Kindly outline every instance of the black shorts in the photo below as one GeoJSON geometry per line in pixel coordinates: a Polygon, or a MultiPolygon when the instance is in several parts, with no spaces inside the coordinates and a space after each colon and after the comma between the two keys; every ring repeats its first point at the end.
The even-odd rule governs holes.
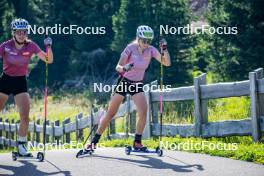
{"type": "Polygon", "coordinates": [[[142,81],[132,81],[126,78],[122,78],[121,76],[118,80],[115,88],[115,92],[125,97],[127,95],[125,94],[130,94],[132,96],[138,93],[143,92],[143,87],[144,85],[142,81]]]}
{"type": "Polygon", "coordinates": [[[14,96],[20,93],[23,93],[28,91],[27,87],[27,83],[26,76],[15,76],[15,77],[7,75],[8,74],[2,73],[2,75],[0,77],[0,92],[5,94],[8,95],[13,94],[14,96]]]}

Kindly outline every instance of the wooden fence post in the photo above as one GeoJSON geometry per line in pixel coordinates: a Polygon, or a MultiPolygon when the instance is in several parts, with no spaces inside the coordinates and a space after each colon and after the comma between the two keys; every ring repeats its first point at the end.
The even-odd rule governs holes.
{"type": "Polygon", "coordinates": [[[204,73],[198,77],[194,78],[194,96],[195,114],[195,135],[198,137],[202,135],[202,124],[207,123],[208,121],[208,117],[207,104],[205,100],[202,100],[201,93],[201,89],[200,85],[205,85],[206,83],[206,74],[204,73]]]}
{"type": "Polygon", "coordinates": [[[159,110],[158,105],[152,102],[152,91],[157,89],[158,87],[158,82],[156,79],[154,82],[153,80],[150,84],[149,100],[150,116],[150,134],[152,137],[153,133],[153,129],[154,131],[153,125],[154,123],[158,123],[158,112],[159,110]]]}
{"type": "Polygon", "coordinates": [[[146,93],[145,91],[146,102],[147,100],[147,110],[146,121],[146,125],[144,131],[142,135],[143,139],[149,139],[151,136],[151,130],[150,121],[151,117],[150,117],[152,113],[151,110],[151,106],[150,91],[150,85],[148,84],[146,85],[145,85],[148,89],[146,93]]]}
{"type": "MultiPolygon", "coordinates": [[[[27,141],[30,141],[31,139],[31,134],[29,130],[28,130],[27,134],[26,138],[27,136],[27,141]]],[[[29,123],[30,123],[30,122],[29,121],[29,123]]]]}
{"type": "Polygon", "coordinates": [[[35,130],[36,132],[36,146],[39,142],[40,144],[40,132],[39,132],[36,130],[38,125],[40,125],[40,120],[39,118],[36,122],[35,130]]]}
{"type": "Polygon", "coordinates": [[[9,139],[8,141],[9,137],[9,121],[8,119],[5,119],[4,123],[5,122],[4,128],[5,134],[5,147],[8,147],[9,143],[9,139]],[[8,127],[5,126],[7,126],[8,124],[8,127]]]}
{"type": "Polygon", "coordinates": [[[92,141],[93,135],[93,131],[92,130],[94,123],[93,109],[93,106],[92,106],[90,114],[90,133],[91,133],[90,137],[90,141],[92,141]]]}
{"type": "Polygon", "coordinates": [[[15,139],[16,137],[15,141],[16,139],[16,147],[18,144],[17,140],[18,142],[18,132],[20,120],[17,120],[16,123],[15,131],[16,129],[15,133],[16,133],[15,139]]]}
{"type": "MultiPolygon", "coordinates": [[[[11,126],[10,126],[11,140],[14,140],[15,134],[15,132],[11,131],[11,126]]],[[[14,124],[15,122],[15,120],[13,118],[11,121],[11,124],[14,124]]]]}
{"type": "MultiPolygon", "coordinates": [[[[153,124],[158,124],[159,122],[158,117],[159,107],[158,103],[153,103],[152,100],[152,92],[150,92],[149,95],[149,106],[151,114],[150,115],[150,128],[151,126],[150,131],[152,137],[154,131],[153,124]]],[[[157,90],[158,88],[158,81],[156,80],[152,82],[151,83],[151,91],[153,90],[157,90]]]]}
{"type": "Polygon", "coordinates": [[[116,133],[115,124],[115,118],[112,119],[114,120],[111,120],[109,127],[109,136],[111,136],[111,134],[115,134],[116,133]]]}
{"type": "Polygon", "coordinates": [[[6,119],[3,119],[3,131],[2,129],[3,133],[3,149],[7,148],[6,147],[6,129],[5,125],[6,119]]]}
{"type": "Polygon", "coordinates": [[[130,112],[129,125],[129,129],[130,133],[136,133],[136,113],[134,110],[131,114],[130,112]]]}
{"type": "Polygon", "coordinates": [[[249,73],[250,85],[250,104],[251,114],[252,132],[252,137],[255,142],[259,140],[261,135],[260,128],[260,114],[259,109],[258,92],[257,80],[257,76],[256,72],[251,72],[249,73]]]}
{"type": "MultiPolygon", "coordinates": [[[[259,108],[259,110],[260,116],[264,116],[264,95],[263,93],[259,93],[258,91],[259,108]]],[[[255,70],[257,78],[258,79],[263,79],[264,77],[264,73],[263,68],[260,68],[255,70]]]]}
{"type": "MultiPolygon", "coordinates": [[[[33,132],[32,132],[32,139],[31,139],[31,142],[34,146],[37,145],[35,144],[35,139],[36,139],[36,123],[35,120],[33,121],[33,132]]],[[[34,118],[35,119],[35,118],[34,118]]]]}
{"type": "MultiPolygon", "coordinates": [[[[47,127],[48,126],[50,125],[50,121],[48,119],[46,122],[46,140],[45,138],[46,142],[46,143],[50,143],[49,142],[50,135],[47,134],[47,130],[48,132],[47,127]]],[[[43,125],[43,127],[44,127],[44,126],[43,125]]],[[[44,135],[44,134],[43,133],[43,135],[44,135]]]]}
{"type": "MultiPolygon", "coordinates": [[[[57,145],[59,145],[61,137],[60,135],[60,137],[58,136],[59,137],[55,136],[55,126],[60,126],[60,120],[57,120],[53,123],[55,123],[54,126],[54,137],[56,141],[57,145]]],[[[62,137],[63,139],[63,136],[62,137]]]]}
{"type": "Polygon", "coordinates": [[[158,117],[159,107],[158,103],[152,103],[152,121],[150,121],[154,124],[160,123],[158,121],[158,117]]]}
{"type": "Polygon", "coordinates": [[[115,119],[113,119],[110,123],[110,135],[113,134],[117,133],[116,132],[115,125],[115,119]]]}
{"type": "Polygon", "coordinates": [[[63,134],[65,134],[65,140],[63,140],[63,143],[70,143],[70,133],[66,133],[65,130],[65,125],[69,123],[70,123],[70,118],[68,118],[64,120],[63,123],[63,134]]]}
{"type": "Polygon", "coordinates": [[[78,115],[76,115],[75,118],[75,139],[77,143],[79,140],[78,127],[78,115]]]}
{"type": "Polygon", "coordinates": [[[55,143],[55,123],[53,120],[51,123],[52,134],[51,139],[52,144],[55,143]]]}
{"type": "Polygon", "coordinates": [[[7,136],[8,142],[8,147],[12,146],[11,145],[11,123],[7,118],[8,126],[8,130],[7,128],[8,132],[7,136]]]}
{"type": "Polygon", "coordinates": [[[83,115],[81,112],[80,114],[79,114],[76,116],[75,117],[76,131],[75,132],[76,138],[76,142],[80,141],[78,140],[83,140],[83,130],[82,129],[78,129],[79,127],[79,119],[81,119],[83,115]]]}

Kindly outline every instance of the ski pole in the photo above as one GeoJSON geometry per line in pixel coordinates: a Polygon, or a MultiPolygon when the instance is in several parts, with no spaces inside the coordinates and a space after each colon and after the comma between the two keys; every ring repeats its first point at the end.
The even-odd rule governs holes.
{"type": "MultiPolygon", "coordinates": [[[[119,73],[121,78],[117,85],[115,87],[114,91],[111,96],[112,96],[116,93],[117,89],[117,87],[121,84],[125,77],[126,71],[125,72],[119,73]]],[[[135,63],[130,63],[130,67],[133,68],[134,64],[135,63]]]]}
{"type": "Polygon", "coordinates": [[[162,43],[160,43],[161,58],[160,69],[160,139],[158,140],[162,141],[162,127],[163,111],[163,65],[162,61],[163,63],[163,59],[164,53],[162,43]]]}
{"type": "MultiPolygon", "coordinates": [[[[43,151],[45,157],[45,152],[46,148],[45,143],[46,145],[46,127],[47,115],[47,111],[48,95],[48,53],[49,55],[48,45],[45,46],[46,52],[45,50],[46,54],[45,69],[45,83],[44,98],[44,119],[43,134],[43,138],[44,149],[43,151]]],[[[45,35],[45,39],[46,38],[49,36],[45,35]]]]}
{"type": "MultiPolygon", "coordinates": [[[[96,126],[100,124],[102,116],[105,114],[103,113],[102,114],[101,113],[97,119],[97,120],[96,124],[92,125],[91,123],[92,127],[92,128],[90,132],[87,137],[83,143],[83,145],[84,147],[86,143],[92,134],[93,131],[95,130],[96,126]]],[[[92,104],[91,111],[91,117],[93,120],[93,106],[92,104]]]]}

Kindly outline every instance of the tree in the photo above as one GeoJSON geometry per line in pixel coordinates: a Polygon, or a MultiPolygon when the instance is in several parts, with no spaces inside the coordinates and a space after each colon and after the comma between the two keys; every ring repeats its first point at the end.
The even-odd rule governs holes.
{"type": "Polygon", "coordinates": [[[214,35],[211,41],[213,44],[211,48],[212,50],[212,60],[211,60],[208,68],[222,75],[228,79],[235,80],[239,80],[248,78],[248,72],[253,70],[264,65],[264,61],[263,57],[264,53],[264,28],[263,30],[264,11],[263,13],[264,2],[259,0],[248,1],[244,0],[234,1],[227,1],[219,0],[215,1],[210,1],[210,10],[207,16],[211,26],[217,27],[220,26],[224,26],[237,27],[239,33],[235,35],[214,35]]]}

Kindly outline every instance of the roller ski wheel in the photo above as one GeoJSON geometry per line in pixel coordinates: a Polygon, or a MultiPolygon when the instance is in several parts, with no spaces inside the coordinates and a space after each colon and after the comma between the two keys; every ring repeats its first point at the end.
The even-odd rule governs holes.
{"type": "Polygon", "coordinates": [[[159,157],[163,156],[163,150],[158,147],[156,148],[156,152],[159,157]]]}
{"type": "Polygon", "coordinates": [[[17,160],[17,153],[16,152],[12,152],[12,160],[15,161],[17,160]]]}
{"type": "Polygon", "coordinates": [[[37,154],[37,158],[39,162],[43,162],[44,160],[44,153],[42,152],[38,152],[37,154]]]}
{"type": "Polygon", "coordinates": [[[130,155],[131,151],[132,151],[132,147],[130,146],[126,146],[125,151],[126,155],[130,155]]]}

